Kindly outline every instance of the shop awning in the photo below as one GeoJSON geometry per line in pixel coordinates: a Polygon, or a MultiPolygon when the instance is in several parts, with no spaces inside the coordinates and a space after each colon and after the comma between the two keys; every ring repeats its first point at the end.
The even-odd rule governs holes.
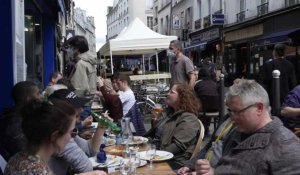
{"type": "Polygon", "coordinates": [[[255,44],[253,45],[256,46],[261,46],[273,44],[284,42],[287,42],[289,39],[288,35],[293,32],[299,29],[289,29],[291,30],[279,31],[281,32],[276,32],[266,35],[261,36],[261,37],[251,43],[255,44]]]}
{"type": "Polygon", "coordinates": [[[198,51],[205,50],[207,42],[200,42],[196,43],[187,47],[184,48],[185,51],[189,51],[198,50],[198,51]]]}
{"type": "Polygon", "coordinates": [[[288,37],[291,38],[294,45],[300,45],[300,29],[296,29],[298,30],[292,32],[288,34],[288,37]]]}

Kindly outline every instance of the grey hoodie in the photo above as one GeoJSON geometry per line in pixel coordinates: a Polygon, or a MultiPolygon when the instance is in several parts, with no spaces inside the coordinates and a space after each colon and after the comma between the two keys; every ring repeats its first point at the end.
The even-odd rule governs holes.
{"type": "Polygon", "coordinates": [[[71,79],[71,82],[75,89],[78,96],[92,95],[96,93],[96,89],[97,73],[96,66],[97,64],[96,55],[88,51],[78,55],[75,59],[79,61],[76,64],[76,69],[74,74],[71,79]]]}

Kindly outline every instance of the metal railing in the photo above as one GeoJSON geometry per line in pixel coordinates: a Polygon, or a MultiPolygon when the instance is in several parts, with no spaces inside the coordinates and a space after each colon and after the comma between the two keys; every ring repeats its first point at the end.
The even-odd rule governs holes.
{"type": "Polygon", "coordinates": [[[206,28],[210,26],[211,26],[211,15],[209,15],[203,18],[203,27],[206,28]]]}
{"type": "Polygon", "coordinates": [[[285,0],[285,7],[287,7],[295,5],[300,3],[300,0],[285,0]]]}
{"type": "Polygon", "coordinates": [[[258,6],[257,7],[257,15],[260,16],[261,16],[268,13],[268,9],[269,3],[267,2],[262,4],[258,6]]]}
{"type": "Polygon", "coordinates": [[[237,18],[237,22],[241,22],[245,21],[245,11],[241,11],[241,12],[236,14],[237,18]]]}

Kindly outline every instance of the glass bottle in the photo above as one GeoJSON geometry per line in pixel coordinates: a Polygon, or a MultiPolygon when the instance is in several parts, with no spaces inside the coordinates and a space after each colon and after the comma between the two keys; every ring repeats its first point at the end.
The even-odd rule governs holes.
{"type": "Polygon", "coordinates": [[[127,144],[126,145],[132,142],[133,136],[130,126],[130,118],[126,117],[125,119],[124,117],[125,122],[124,131],[123,129],[122,135],[123,143],[127,144]]]}
{"type": "Polygon", "coordinates": [[[117,134],[121,132],[121,128],[116,125],[116,124],[109,120],[101,116],[94,112],[91,112],[91,114],[102,126],[106,127],[110,127],[113,133],[117,134]]]}

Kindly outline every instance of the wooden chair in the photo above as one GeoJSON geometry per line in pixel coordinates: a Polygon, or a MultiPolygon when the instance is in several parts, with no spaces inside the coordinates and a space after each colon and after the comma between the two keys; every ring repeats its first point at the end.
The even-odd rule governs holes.
{"type": "Polygon", "coordinates": [[[201,147],[203,141],[205,130],[205,129],[201,121],[199,120],[198,119],[200,126],[200,132],[197,143],[194,150],[192,155],[190,159],[194,158],[195,156],[199,151],[201,147]]]}
{"type": "Polygon", "coordinates": [[[294,134],[299,137],[300,137],[300,128],[294,128],[294,134]]]}

